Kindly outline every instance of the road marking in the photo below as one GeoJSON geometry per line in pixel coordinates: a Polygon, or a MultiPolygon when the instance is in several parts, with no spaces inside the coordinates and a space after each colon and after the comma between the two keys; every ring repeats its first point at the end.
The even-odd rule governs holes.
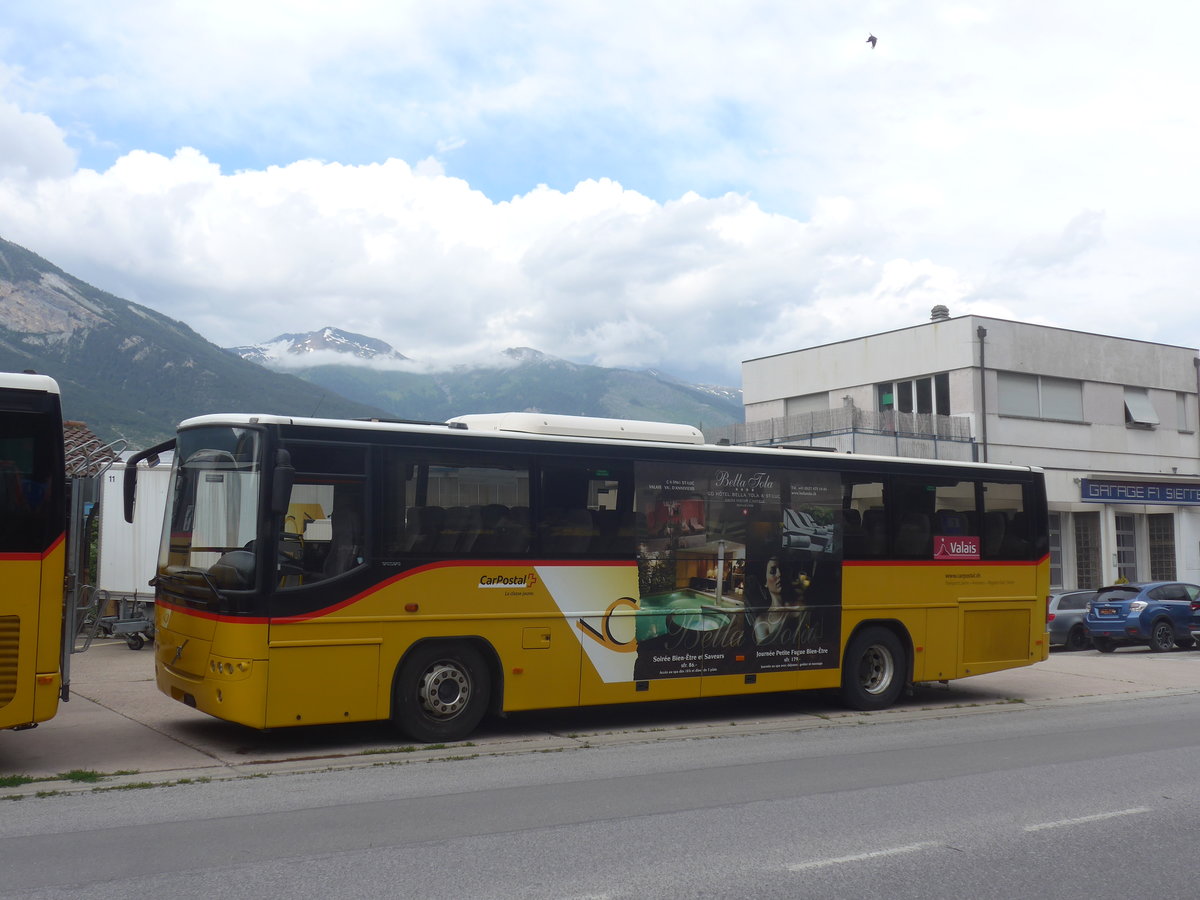
{"type": "Polygon", "coordinates": [[[1141,814],[1151,811],[1149,807],[1138,807],[1122,810],[1076,818],[1024,826],[1024,832],[1034,832],[1047,829],[1065,827],[1120,817],[1141,814]]]}
{"type": "Polygon", "coordinates": [[[789,871],[796,872],[811,870],[846,863],[864,861],[912,853],[940,846],[938,842],[923,842],[904,846],[840,857],[818,860],[790,865],[786,867],[789,871]]]}

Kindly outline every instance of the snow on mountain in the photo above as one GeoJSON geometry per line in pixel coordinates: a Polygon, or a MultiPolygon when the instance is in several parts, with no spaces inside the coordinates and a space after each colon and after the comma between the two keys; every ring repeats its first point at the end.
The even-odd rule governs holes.
{"type": "Polygon", "coordinates": [[[248,360],[264,365],[296,365],[298,358],[330,352],[341,355],[348,355],[358,360],[400,361],[409,359],[384,341],[332,327],[326,327],[316,331],[297,334],[283,334],[260,344],[229,348],[229,352],[248,360]]]}

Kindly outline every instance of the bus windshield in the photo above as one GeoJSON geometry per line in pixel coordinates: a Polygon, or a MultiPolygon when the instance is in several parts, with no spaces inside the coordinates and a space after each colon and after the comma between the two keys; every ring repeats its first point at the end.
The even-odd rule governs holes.
{"type": "Polygon", "coordinates": [[[261,496],[262,440],[258,431],[242,427],[201,427],[180,432],[176,451],[171,508],[165,520],[158,567],[158,584],[164,590],[203,604],[220,605],[227,591],[252,590],[257,569],[254,549],[261,496]]]}

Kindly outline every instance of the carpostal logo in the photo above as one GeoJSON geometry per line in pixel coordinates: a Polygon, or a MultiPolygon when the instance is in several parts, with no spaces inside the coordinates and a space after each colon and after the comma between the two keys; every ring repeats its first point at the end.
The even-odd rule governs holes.
{"type": "Polygon", "coordinates": [[[496,588],[531,588],[537,584],[539,580],[535,573],[531,572],[522,575],[515,576],[497,575],[484,575],[480,577],[479,588],[483,589],[496,588]]]}

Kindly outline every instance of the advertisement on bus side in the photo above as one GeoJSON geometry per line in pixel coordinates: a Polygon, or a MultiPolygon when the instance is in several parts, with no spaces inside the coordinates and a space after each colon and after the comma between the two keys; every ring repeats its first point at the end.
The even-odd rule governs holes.
{"type": "Polygon", "coordinates": [[[793,472],[729,466],[638,465],[636,469],[639,589],[634,679],[644,679],[837,667],[838,661],[841,591],[841,553],[838,530],[841,485],[837,475],[814,472],[793,472]]]}

